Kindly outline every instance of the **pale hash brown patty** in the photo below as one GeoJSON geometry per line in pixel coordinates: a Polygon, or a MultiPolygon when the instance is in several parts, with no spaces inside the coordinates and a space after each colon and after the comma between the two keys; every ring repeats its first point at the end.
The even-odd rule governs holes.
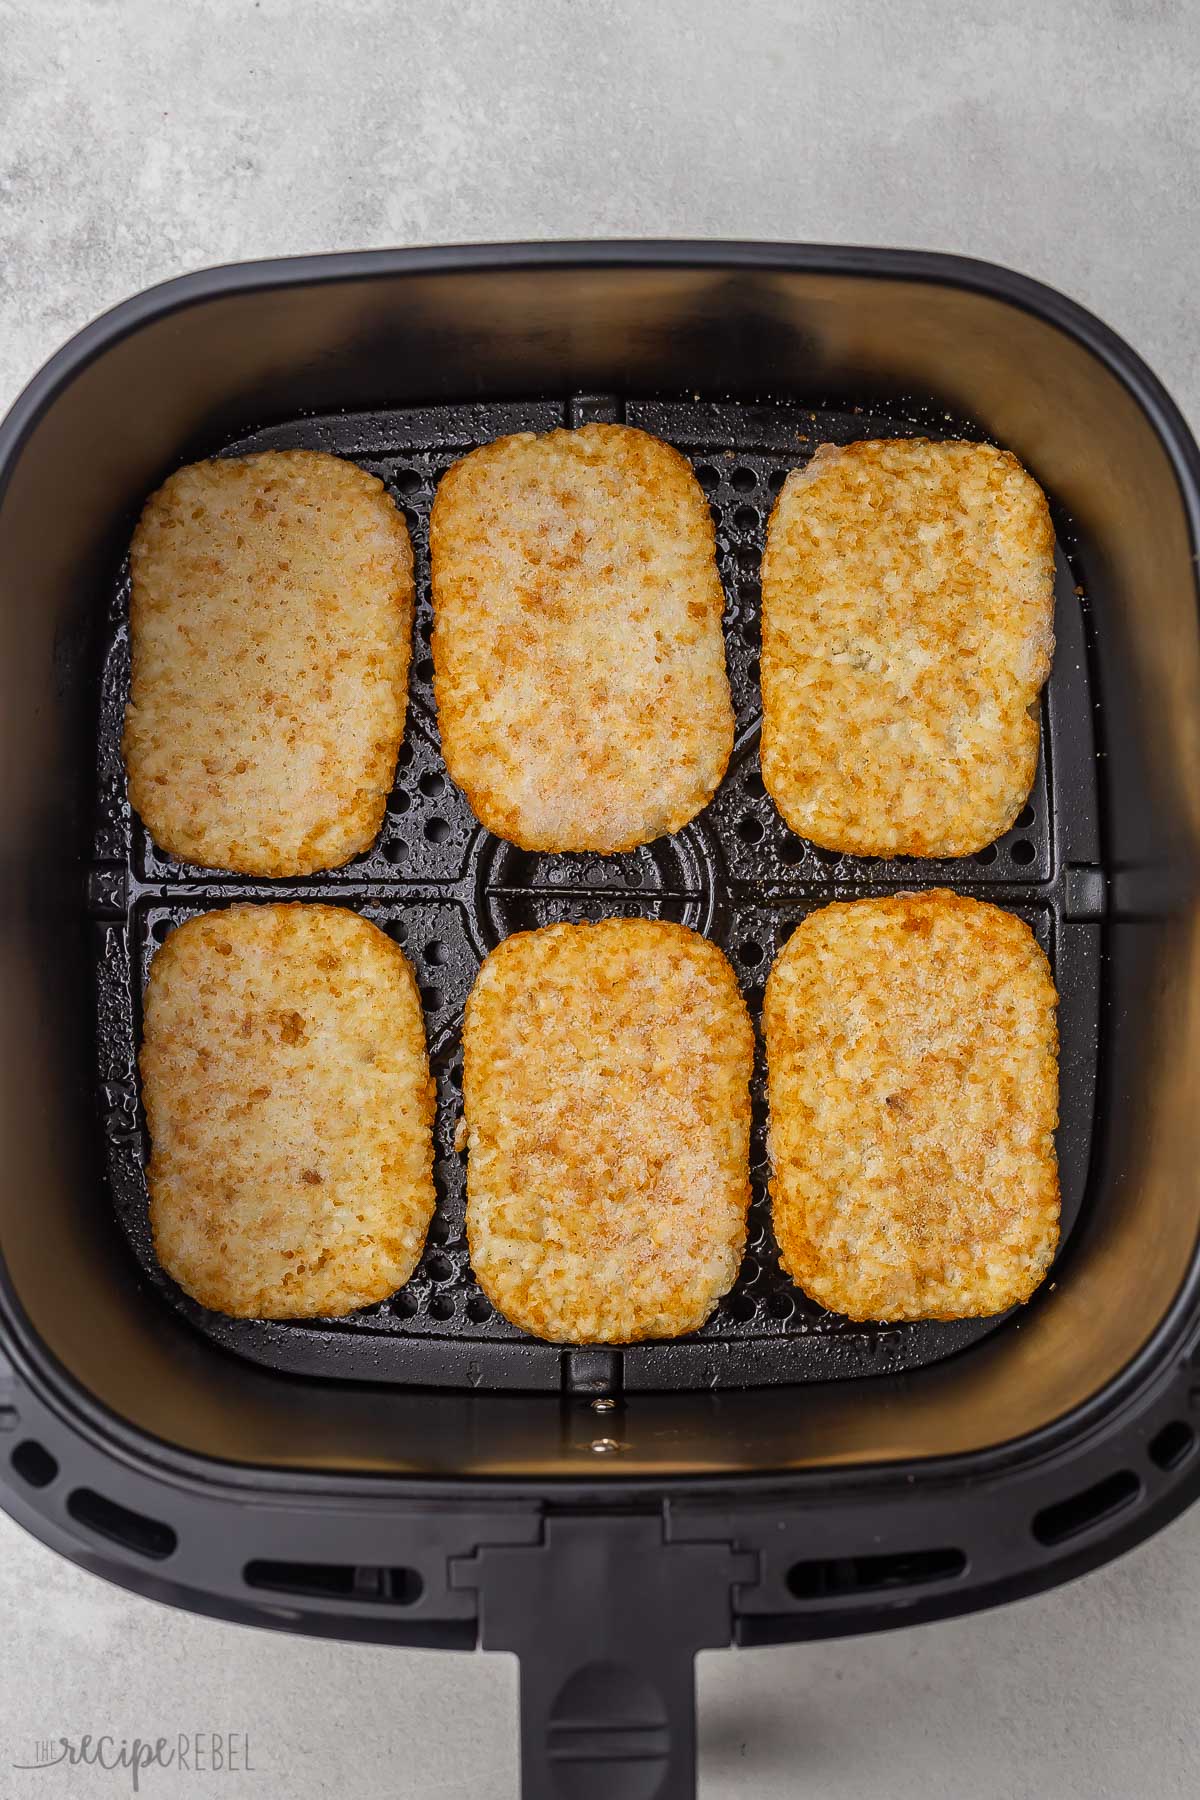
{"type": "Polygon", "coordinates": [[[1025,923],[1001,909],[941,890],[830,905],[803,920],[776,961],[767,983],[763,1018],[767,1052],[774,1225],[784,1268],[805,1291],[827,1308],[858,1320],[952,1319],[995,1314],[1029,1298],[1048,1270],[1059,1240],[1059,1188],[1054,1135],[1058,1114],[1056,992],[1047,959],[1025,923]]]}
{"type": "Polygon", "coordinates": [[[340,865],[369,847],[380,829],[404,728],[413,610],[412,552],[405,522],[379,480],[350,462],[322,453],[287,451],[196,463],[173,474],[145,505],[131,547],[131,691],[122,740],[131,801],[157,844],[185,862],[265,876],[301,875],[340,865]]]}
{"type": "Polygon", "coordinates": [[[451,775],[486,828],[526,850],[617,852],[679,830],[711,800],[729,762],[734,726],[722,635],[724,597],[715,557],[715,532],[705,496],[686,458],[649,434],[619,425],[593,424],[580,429],[505,437],[474,451],[446,471],[435,496],[430,529],[435,692],[443,752],[451,775]]]}
{"type": "Polygon", "coordinates": [[[612,919],[595,925],[557,925],[510,937],[487,957],[468,1001],[464,1027],[464,1113],[468,1168],[467,1232],[474,1274],[498,1311],[521,1328],[557,1343],[617,1343],[676,1336],[700,1326],[735,1279],[744,1249],[749,1193],[748,1158],[753,1032],[732,968],[718,947],[684,927],[659,921],[612,919]]]}
{"type": "Polygon", "coordinates": [[[1039,743],[1036,701],[1050,670],[1053,647],[1053,531],[1044,494],[1011,453],[980,444],[915,439],[821,446],[806,467],[790,474],[771,513],[762,568],[762,772],[765,785],[790,829],[821,846],[862,855],[962,856],[980,850],[1010,827],[1033,786],[1039,743]]]}
{"type": "Polygon", "coordinates": [[[435,1105],[417,984],[402,951],[377,927],[344,908],[326,905],[238,905],[191,919],[172,932],[153,959],[146,991],[140,1068],[152,1149],[148,1178],[154,1245],[161,1265],[196,1301],[230,1315],[273,1318],[342,1314],[381,1300],[410,1279],[434,1211],[432,1130],[435,1105]]]}

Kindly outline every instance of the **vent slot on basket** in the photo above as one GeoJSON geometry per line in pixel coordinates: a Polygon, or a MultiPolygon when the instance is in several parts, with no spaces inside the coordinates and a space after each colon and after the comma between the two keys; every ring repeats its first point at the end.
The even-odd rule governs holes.
{"type": "Polygon", "coordinates": [[[37,1489],[45,1488],[55,1480],[59,1472],[59,1464],[52,1454],[34,1439],[27,1439],[15,1446],[10,1459],[15,1472],[30,1486],[37,1489]]]}
{"type": "Polygon", "coordinates": [[[1179,1467],[1192,1453],[1196,1445],[1196,1435],[1190,1425],[1180,1419],[1166,1423],[1152,1438],[1148,1447],[1150,1457],[1157,1467],[1165,1471],[1171,1471],[1179,1467]]]}
{"type": "Polygon", "coordinates": [[[787,1577],[788,1588],[796,1599],[807,1600],[901,1589],[957,1578],[965,1572],[968,1563],[965,1554],[956,1548],[947,1547],[862,1556],[801,1561],[792,1566],[787,1577]]]}
{"type": "Polygon", "coordinates": [[[243,1575],[248,1586],[276,1593],[317,1598],[340,1598],[405,1606],[413,1605],[420,1597],[424,1584],[418,1571],[410,1567],[274,1561],[259,1558],[246,1564],[243,1575]]]}
{"type": "Polygon", "coordinates": [[[164,1560],[175,1551],[178,1541],[176,1532],[168,1525],[127,1507],[89,1488],[80,1487],[72,1491],[67,1502],[67,1510],[72,1518],[96,1534],[153,1560],[164,1560]]]}
{"type": "Polygon", "coordinates": [[[1097,1525],[1139,1498],[1142,1490],[1138,1477],[1131,1470],[1122,1470],[1060,1502],[1047,1507],[1035,1514],[1032,1524],[1033,1536],[1044,1546],[1053,1547],[1097,1525]]]}

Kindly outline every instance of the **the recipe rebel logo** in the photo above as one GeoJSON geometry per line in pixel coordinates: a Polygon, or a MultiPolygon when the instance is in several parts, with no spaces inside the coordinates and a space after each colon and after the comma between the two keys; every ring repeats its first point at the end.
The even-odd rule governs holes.
{"type": "MultiPolygon", "coordinates": [[[[127,1773],[131,1793],[140,1794],[143,1774],[158,1769],[170,1769],[198,1776],[218,1776],[256,1772],[248,1733],[207,1731],[148,1737],[118,1737],[110,1733],[86,1733],[76,1737],[56,1736],[35,1740],[31,1755],[11,1761],[14,1770],[37,1771],[64,1769],[127,1773]]],[[[78,1780],[70,1788],[73,1796],[79,1792],[78,1780]]]]}

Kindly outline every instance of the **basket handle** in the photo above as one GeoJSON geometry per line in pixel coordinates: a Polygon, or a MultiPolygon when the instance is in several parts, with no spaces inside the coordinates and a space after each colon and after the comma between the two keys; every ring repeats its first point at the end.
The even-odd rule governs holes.
{"type": "Polygon", "coordinates": [[[542,1543],[530,1546],[482,1546],[474,1556],[451,1562],[451,1586],[478,1589],[481,1647],[516,1652],[520,1659],[521,1725],[521,1791],[523,1800],[694,1800],[696,1789],[694,1658],[699,1649],[727,1646],[731,1637],[731,1585],[756,1578],[756,1558],[724,1543],[673,1543],[665,1536],[662,1512],[639,1515],[560,1515],[545,1519],[542,1543]]]}

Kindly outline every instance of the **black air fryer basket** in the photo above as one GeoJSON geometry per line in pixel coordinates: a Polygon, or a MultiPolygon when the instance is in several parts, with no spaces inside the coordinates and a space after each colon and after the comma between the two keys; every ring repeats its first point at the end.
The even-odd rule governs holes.
{"type": "Polygon", "coordinates": [[[691,1658],[699,1647],[791,1641],[946,1616],[1051,1585],[1112,1556],[1170,1518],[1200,1487],[1193,1403],[1200,1395],[1195,1097],[1200,1091],[1200,667],[1196,566],[1200,457],[1175,408],[1133,352],[1094,319],[1046,288],[989,266],[915,253],[743,245],[615,244],[374,253],[248,265],[178,280],[128,302],[81,333],[35,379],[0,430],[0,611],[5,759],[0,1244],[0,1484],[10,1513],[69,1557],[140,1592],[236,1620],[331,1636],[521,1653],[524,1794],[688,1795],[695,1779],[691,1658]],[[632,915],[680,919],[723,944],[756,1013],[770,962],[799,917],[831,900],[936,884],[989,899],[1028,920],[1052,960],[1060,993],[1063,1247],[1033,1303],[1000,1320],[865,1327],[825,1313],[782,1276],[768,1218],[761,1067],[756,1076],[750,1243],[737,1283],[704,1329],[677,1343],[591,1350],[537,1344],[496,1316],[472,1278],[464,1237],[464,1168],[452,1145],[461,1078],[461,1008],[482,956],[511,931],[556,920],[632,915]],[[713,805],[679,835],[618,857],[529,855],[481,830],[440,760],[430,682],[427,523],[437,478],[464,451],[501,433],[598,418],[645,426],[689,455],[715,511],[738,739],[713,805]],[[1050,495],[1058,537],[1057,656],[1042,708],[1042,755],[1031,800],[1008,835],[973,858],[937,863],[840,857],[791,835],[765,797],[758,767],[758,568],[766,516],[783,478],[821,442],[912,435],[986,438],[1013,449],[1050,495]],[[438,1093],[438,1211],[419,1271],[399,1294],[344,1321],[267,1323],[224,1319],[191,1302],[157,1267],[150,1248],[136,1057],[143,985],[154,946],[189,913],[245,899],[322,899],[354,907],[402,941],[419,974],[438,1093]],[[407,515],[417,553],[418,613],[408,728],[383,833],[373,851],[332,874],[264,883],[175,863],[158,851],[128,807],[118,741],[128,675],[126,545],[143,498],[173,467],[203,454],[296,446],[336,451],[380,475],[407,515]]]}

